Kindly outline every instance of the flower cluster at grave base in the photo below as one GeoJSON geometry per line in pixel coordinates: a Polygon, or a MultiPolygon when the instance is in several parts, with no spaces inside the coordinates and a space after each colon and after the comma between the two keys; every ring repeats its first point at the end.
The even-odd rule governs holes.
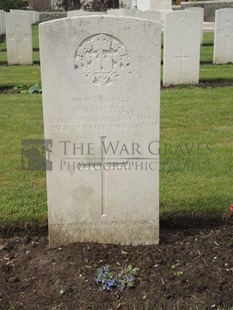
{"type": "Polygon", "coordinates": [[[127,288],[131,288],[135,287],[136,280],[136,276],[139,270],[138,268],[134,268],[130,265],[122,270],[121,272],[116,273],[112,273],[108,264],[97,269],[97,273],[96,282],[101,285],[102,290],[109,291],[110,291],[114,288],[116,288],[120,290],[121,291],[125,290],[127,288]]]}

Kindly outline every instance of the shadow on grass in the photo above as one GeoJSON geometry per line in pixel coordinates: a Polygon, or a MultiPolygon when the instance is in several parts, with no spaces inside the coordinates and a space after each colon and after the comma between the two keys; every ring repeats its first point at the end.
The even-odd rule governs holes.
{"type": "MultiPolygon", "coordinates": [[[[7,66],[11,67],[9,66],[23,66],[19,64],[9,65],[8,64],[8,62],[6,61],[0,61],[0,66],[7,66]]],[[[33,65],[40,65],[40,61],[33,61],[33,65]]],[[[22,65],[25,66],[32,66],[30,65],[22,65]]]]}
{"type": "Polygon", "coordinates": [[[162,89],[177,89],[190,88],[188,89],[197,88],[201,88],[205,89],[221,87],[228,87],[233,86],[233,79],[228,79],[219,78],[215,79],[200,79],[199,83],[197,84],[186,84],[174,85],[164,86],[161,84],[162,89]]]}

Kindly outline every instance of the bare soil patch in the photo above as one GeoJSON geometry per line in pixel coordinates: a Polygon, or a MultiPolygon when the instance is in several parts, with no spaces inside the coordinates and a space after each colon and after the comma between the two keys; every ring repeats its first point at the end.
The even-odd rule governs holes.
{"type": "Polygon", "coordinates": [[[162,309],[166,310],[177,309],[216,309],[221,306],[226,308],[233,305],[233,235],[232,220],[214,228],[161,230],[161,243],[157,246],[125,246],[90,244],[77,244],[55,249],[49,249],[46,235],[37,236],[27,235],[0,239],[0,309],[24,309],[28,310],[41,309],[83,310],[90,309],[106,310],[113,309],[162,309]],[[107,264],[114,270],[130,265],[140,268],[135,288],[120,292],[116,290],[109,292],[102,291],[95,281],[97,268],[107,264]]]}

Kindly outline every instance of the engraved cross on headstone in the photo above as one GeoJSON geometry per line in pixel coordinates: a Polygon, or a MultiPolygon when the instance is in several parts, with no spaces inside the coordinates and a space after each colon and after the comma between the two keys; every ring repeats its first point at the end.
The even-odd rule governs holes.
{"type": "Polygon", "coordinates": [[[107,137],[105,136],[101,136],[101,154],[100,161],[90,164],[87,165],[89,166],[84,169],[87,170],[96,170],[96,165],[100,165],[101,169],[100,168],[101,174],[101,216],[104,217],[108,215],[107,212],[107,201],[106,197],[107,193],[107,186],[105,170],[104,165],[105,164],[107,163],[108,169],[109,170],[115,166],[121,165],[125,167],[128,167],[128,161],[123,161],[109,162],[109,159],[106,158],[104,150],[103,145],[106,141],[107,137]]]}
{"type": "Polygon", "coordinates": [[[191,57],[187,55],[187,57],[184,52],[184,48],[182,46],[181,51],[181,53],[179,55],[175,56],[175,59],[180,61],[180,74],[182,74],[184,70],[184,61],[191,59],[189,58],[191,57]]]}
{"type": "Polygon", "coordinates": [[[106,36],[101,35],[97,37],[93,43],[93,50],[98,53],[96,53],[93,58],[93,69],[95,73],[98,73],[98,77],[102,85],[105,85],[106,81],[107,78],[108,80],[108,74],[112,71],[113,67],[113,57],[111,53],[107,53],[105,52],[110,52],[111,46],[111,42],[107,41],[106,36]]]}
{"type": "Polygon", "coordinates": [[[218,33],[219,35],[224,37],[225,48],[225,52],[228,53],[231,51],[231,46],[233,39],[233,28],[232,21],[230,20],[226,20],[226,25],[222,28],[224,29],[219,30],[218,33]]]}

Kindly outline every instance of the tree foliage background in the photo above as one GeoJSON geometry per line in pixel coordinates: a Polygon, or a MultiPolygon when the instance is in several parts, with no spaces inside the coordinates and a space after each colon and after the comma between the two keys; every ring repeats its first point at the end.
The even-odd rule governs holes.
{"type": "Polygon", "coordinates": [[[25,5],[23,1],[21,0],[0,0],[0,10],[10,11],[10,9],[20,9],[24,8],[25,5]]]}
{"type": "Polygon", "coordinates": [[[60,5],[65,11],[73,9],[81,9],[89,11],[101,11],[106,10],[110,8],[118,8],[119,6],[119,0],[62,0],[61,4],[60,5]]]}
{"type": "Polygon", "coordinates": [[[51,0],[28,0],[29,2],[30,7],[35,10],[38,11],[50,11],[51,9],[51,0]]]}

